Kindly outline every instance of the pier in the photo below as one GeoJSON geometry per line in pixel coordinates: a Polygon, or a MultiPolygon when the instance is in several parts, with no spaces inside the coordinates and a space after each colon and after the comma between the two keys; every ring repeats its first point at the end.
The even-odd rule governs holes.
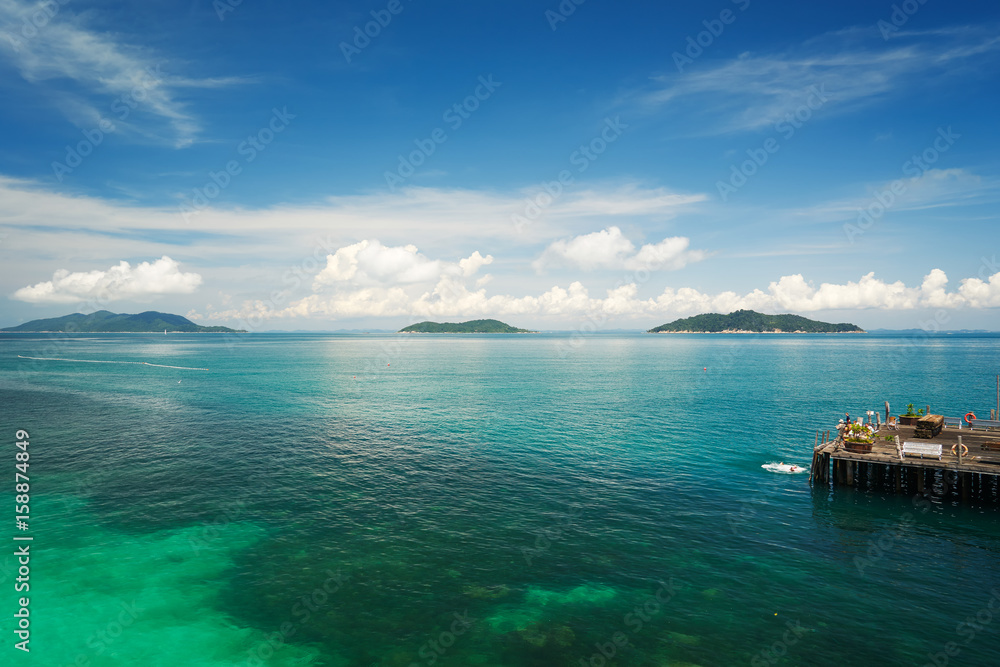
{"type": "Polygon", "coordinates": [[[901,425],[893,429],[882,423],[875,432],[874,442],[869,447],[853,445],[835,431],[817,435],[810,472],[810,480],[814,486],[845,486],[868,490],[879,490],[910,494],[931,492],[945,496],[952,496],[963,501],[1000,502],[1000,430],[974,430],[952,426],[946,427],[931,438],[917,437],[917,425],[901,425]],[[907,443],[912,450],[936,449],[936,444],[941,446],[940,461],[936,454],[904,453],[907,443]],[[960,456],[963,451],[960,444],[968,449],[968,453],[960,456]]]}

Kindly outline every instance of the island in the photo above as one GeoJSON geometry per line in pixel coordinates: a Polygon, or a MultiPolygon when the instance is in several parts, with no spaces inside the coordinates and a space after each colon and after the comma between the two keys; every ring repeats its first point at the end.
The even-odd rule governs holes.
{"type": "Polygon", "coordinates": [[[200,326],[182,316],[154,311],[149,311],[137,314],[116,314],[104,309],[87,315],[76,313],[62,317],[36,320],[14,327],[0,329],[0,332],[11,333],[157,333],[161,332],[182,333],[246,333],[246,330],[236,330],[221,326],[200,326]]]}
{"type": "Polygon", "coordinates": [[[539,333],[537,332],[513,327],[498,320],[492,319],[484,319],[457,323],[421,322],[401,329],[399,333],[527,333],[539,333]]]}
{"type": "Polygon", "coordinates": [[[716,313],[709,313],[681,319],[651,329],[646,333],[866,333],[863,329],[851,323],[826,323],[791,314],[768,315],[749,310],[737,310],[727,315],[716,313]]]}

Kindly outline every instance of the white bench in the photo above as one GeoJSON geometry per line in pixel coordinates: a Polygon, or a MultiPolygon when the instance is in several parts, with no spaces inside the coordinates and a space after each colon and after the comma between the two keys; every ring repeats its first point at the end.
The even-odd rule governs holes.
{"type": "Polygon", "coordinates": [[[907,455],[919,455],[921,459],[925,456],[934,457],[941,461],[942,453],[942,445],[933,443],[922,443],[907,441],[902,444],[902,453],[904,457],[907,455]]]}
{"type": "Polygon", "coordinates": [[[969,428],[972,429],[978,428],[991,429],[1000,429],[1000,421],[995,420],[975,419],[970,423],[969,428]]]}

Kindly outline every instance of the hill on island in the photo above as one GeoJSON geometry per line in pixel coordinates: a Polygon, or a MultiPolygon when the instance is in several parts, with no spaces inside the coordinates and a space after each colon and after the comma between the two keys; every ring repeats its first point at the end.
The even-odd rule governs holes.
{"type": "Polygon", "coordinates": [[[208,333],[246,333],[221,326],[200,326],[181,316],[153,311],[149,311],[138,314],[118,314],[104,310],[87,315],[76,313],[62,317],[36,320],[14,327],[0,329],[3,332],[37,332],[132,333],[159,332],[208,333]]]}
{"type": "Polygon", "coordinates": [[[423,322],[412,325],[400,330],[400,333],[538,333],[532,331],[516,328],[495,319],[484,319],[458,323],[447,323],[423,322]]]}
{"type": "Polygon", "coordinates": [[[737,310],[727,315],[715,313],[704,314],[676,320],[649,330],[648,333],[713,333],[734,332],[769,333],[773,332],[788,333],[864,333],[864,330],[851,323],[826,323],[791,314],[773,315],[762,314],[751,310],[737,310]]]}

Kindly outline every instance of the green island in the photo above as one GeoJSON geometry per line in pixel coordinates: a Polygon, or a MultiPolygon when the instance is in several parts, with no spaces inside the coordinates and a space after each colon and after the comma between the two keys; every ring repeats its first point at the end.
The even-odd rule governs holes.
{"type": "Polygon", "coordinates": [[[768,315],[749,310],[737,310],[727,315],[716,313],[709,313],[681,319],[651,329],[646,333],[866,333],[861,327],[848,323],[826,323],[791,314],[768,315]]]}
{"type": "Polygon", "coordinates": [[[399,333],[539,333],[537,332],[513,327],[503,322],[493,319],[482,319],[458,323],[421,322],[401,329],[399,333]]]}
{"type": "Polygon", "coordinates": [[[0,332],[17,333],[55,333],[156,333],[165,331],[175,333],[246,333],[246,330],[236,330],[221,326],[200,326],[182,316],[154,311],[149,311],[137,314],[117,314],[104,309],[87,315],[76,313],[61,317],[35,320],[15,327],[0,329],[0,332]]]}

